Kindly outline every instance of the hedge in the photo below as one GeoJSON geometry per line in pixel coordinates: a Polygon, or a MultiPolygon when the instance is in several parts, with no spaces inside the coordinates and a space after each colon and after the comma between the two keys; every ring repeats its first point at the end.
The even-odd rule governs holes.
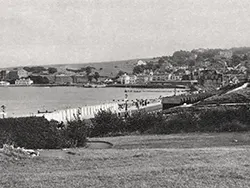
{"type": "Polygon", "coordinates": [[[0,119],[0,144],[2,145],[6,143],[8,144],[12,144],[17,147],[20,147],[36,149],[46,149],[59,148],[79,146],[83,146],[86,141],[86,127],[83,121],[79,122],[78,120],[72,121],[74,122],[69,122],[67,126],[63,125],[63,126],[56,121],[49,121],[43,117],[23,117],[21,118],[10,118],[0,119]]]}
{"type": "Polygon", "coordinates": [[[12,118],[0,119],[0,144],[13,144],[17,147],[22,147],[36,149],[46,149],[72,147],[80,147],[85,145],[88,137],[94,137],[113,136],[130,134],[136,132],[142,134],[166,134],[188,132],[218,132],[241,131],[250,131],[250,107],[246,106],[240,107],[218,106],[213,108],[190,108],[175,110],[164,115],[165,112],[149,114],[143,111],[139,111],[130,115],[125,119],[110,111],[101,111],[97,113],[93,119],[87,121],[78,119],[65,124],[61,124],[56,121],[49,121],[42,117],[34,117],[12,118]]]}

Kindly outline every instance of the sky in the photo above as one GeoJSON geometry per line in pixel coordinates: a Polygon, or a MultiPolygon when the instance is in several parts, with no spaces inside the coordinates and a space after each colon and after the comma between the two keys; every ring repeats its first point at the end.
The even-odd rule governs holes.
{"type": "Polygon", "coordinates": [[[200,48],[225,48],[250,46],[250,0],[0,0],[0,67],[57,64],[68,64],[122,60],[138,58],[157,57],[165,55],[171,55],[174,51],[181,50],[190,50],[200,48]]]}

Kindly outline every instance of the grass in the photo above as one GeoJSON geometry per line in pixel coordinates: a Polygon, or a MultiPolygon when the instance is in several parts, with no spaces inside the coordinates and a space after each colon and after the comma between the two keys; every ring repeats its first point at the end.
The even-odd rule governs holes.
{"type": "Polygon", "coordinates": [[[195,133],[191,134],[161,135],[132,136],[101,138],[96,138],[91,140],[102,140],[112,142],[115,148],[99,150],[84,149],[80,148],[70,150],[76,153],[75,155],[64,154],[60,155],[64,151],[52,150],[45,150],[41,152],[41,156],[34,158],[10,159],[4,155],[0,155],[0,187],[105,187],[191,187],[250,187],[250,146],[250,137],[249,133],[219,133],[203,134],[195,133]]]}
{"type": "Polygon", "coordinates": [[[208,98],[202,102],[198,104],[208,104],[225,103],[249,103],[250,101],[250,88],[248,87],[234,92],[221,95],[220,96],[216,95],[208,98]]]}

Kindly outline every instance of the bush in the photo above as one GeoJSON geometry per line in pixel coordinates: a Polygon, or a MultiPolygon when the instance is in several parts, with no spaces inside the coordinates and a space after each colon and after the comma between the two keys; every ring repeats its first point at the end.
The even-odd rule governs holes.
{"type": "Polygon", "coordinates": [[[142,111],[139,111],[134,113],[126,119],[126,126],[127,132],[133,132],[138,131],[141,133],[143,133],[147,131],[148,133],[153,131],[157,129],[157,128],[161,126],[164,120],[163,119],[162,113],[154,114],[150,114],[146,112],[142,111]],[[151,129],[150,130],[150,131],[147,130],[151,129]]]}
{"type": "Polygon", "coordinates": [[[65,136],[63,137],[67,138],[68,145],[72,147],[79,147],[84,146],[87,140],[86,138],[87,136],[87,128],[84,120],[77,119],[75,120],[67,123],[67,125],[65,131],[65,136]]]}
{"type": "Polygon", "coordinates": [[[63,127],[56,121],[49,121],[43,117],[24,117],[20,118],[10,118],[0,119],[0,144],[2,145],[6,143],[8,144],[12,144],[16,147],[22,147],[32,149],[51,149],[68,147],[79,146],[83,146],[86,141],[86,132],[85,125],[81,122],[76,121],[70,122],[68,126],[63,127]]]}
{"type": "Polygon", "coordinates": [[[88,129],[90,129],[89,131],[90,137],[101,136],[115,135],[122,132],[125,132],[126,130],[125,124],[122,118],[117,115],[116,113],[112,113],[109,109],[109,111],[100,110],[95,116],[92,120],[93,126],[88,129]]]}

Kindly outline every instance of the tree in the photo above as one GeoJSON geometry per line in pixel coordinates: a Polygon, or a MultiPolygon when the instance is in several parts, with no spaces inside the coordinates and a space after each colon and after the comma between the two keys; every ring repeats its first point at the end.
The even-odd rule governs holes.
{"type": "Polygon", "coordinates": [[[125,72],[121,70],[117,73],[116,79],[117,78],[118,78],[123,75],[125,74],[125,72]]]}
{"type": "Polygon", "coordinates": [[[93,78],[93,75],[88,75],[87,77],[89,82],[92,82],[93,78]]]}
{"type": "Polygon", "coordinates": [[[98,80],[100,76],[98,72],[95,72],[94,76],[93,76],[96,81],[98,81],[98,80]]]}
{"type": "Polygon", "coordinates": [[[139,66],[135,66],[133,69],[133,74],[139,74],[144,72],[145,68],[145,66],[143,65],[137,65],[139,66]]]}
{"type": "Polygon", "coordinates": [[[49,79],[47,77],[37,76],[29,76],[29,77],[34,83],[35,84],[49,84],[49,79]]]}
{"type": "Polygon", "coordinates": [[[48,70],[49,74],[53,74],[57,72],[57,69],[53,67],[49,67],[48,70]]]}
{"type": "Polygon", "coordinates": [[[34,67],[24,67],[23,69],[27,71],[28,72],[37,73],[41,73],[42,71],[46,71],[47,69],[41,66],[36,66],[34,67]]]}
{"type": "Polygon", "coordinates": [[[88,66],[87,66],[85,69],[87,75],[88,75],[93,71],[91,70],[96,68],[88,66]]]}

